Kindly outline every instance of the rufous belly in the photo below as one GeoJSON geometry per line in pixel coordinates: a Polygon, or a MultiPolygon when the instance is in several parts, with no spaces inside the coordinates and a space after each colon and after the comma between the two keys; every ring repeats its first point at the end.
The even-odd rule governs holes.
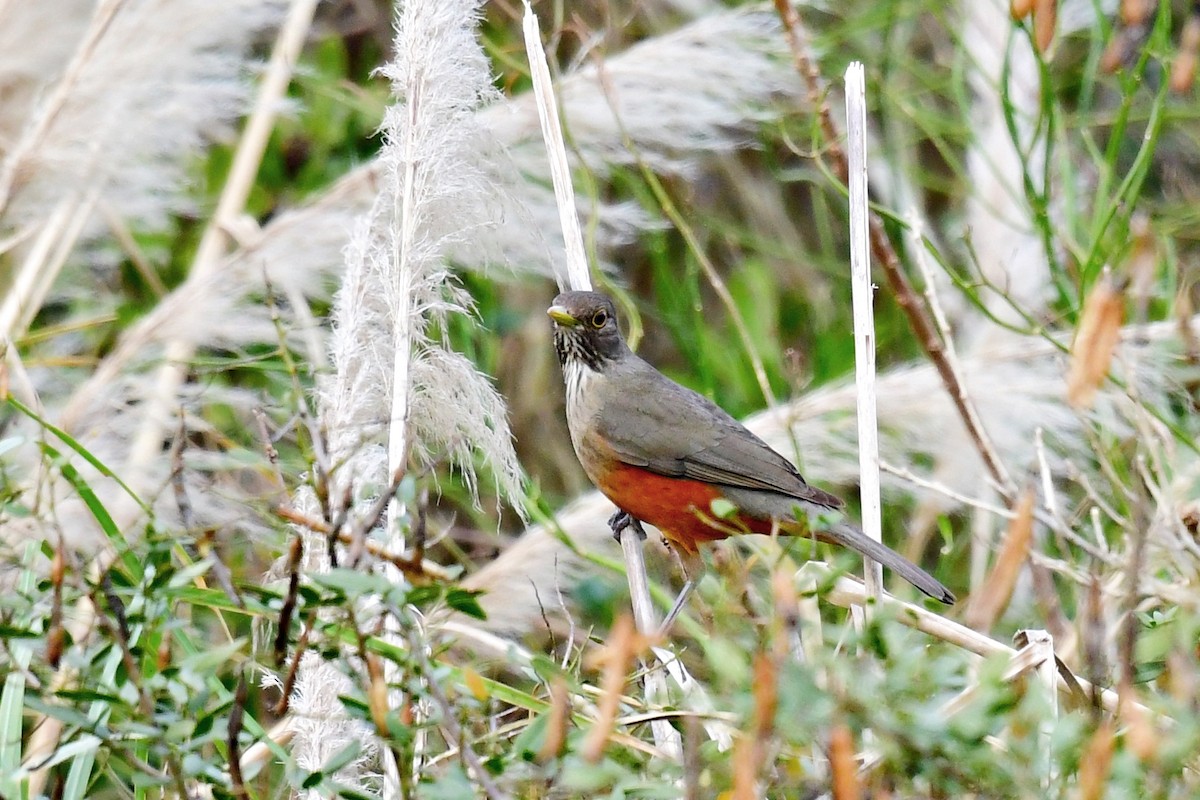
{"type": "Polygon", "coordinates": [[[772,521],[750,517],[744,514],[718,519],[712,507],[713,500],[723,497],[720,488],[706,482],[665,476],[640,468],[622,464],[598,476],[597,487],[619,508],[640,520],[658,528],[668,540],[688,553],[695,553],[699,543],[724,539],[733,532],[771,533],[772,521]]]}

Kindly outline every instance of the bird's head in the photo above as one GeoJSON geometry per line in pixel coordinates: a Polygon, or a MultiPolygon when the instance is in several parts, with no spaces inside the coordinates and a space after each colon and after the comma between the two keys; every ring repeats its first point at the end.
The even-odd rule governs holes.
{"type": "Polygon", "coordinates": [[[560,363],[565,367],[573,363],[579,363],[599,372],[608,363],[616,360],[628,351],[618,328],[614,304],[607,296],[591,291],[570,291],[559,294],[546,312],[554,324],[554,340],[560,363]]]}

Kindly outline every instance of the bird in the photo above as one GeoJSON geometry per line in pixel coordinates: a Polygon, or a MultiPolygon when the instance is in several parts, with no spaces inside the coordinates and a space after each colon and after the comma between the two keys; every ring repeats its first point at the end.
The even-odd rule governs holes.
{"type": "Polygon", "coordinates": [[[951,605],[955,596],[937,579],[846,520],[841,499],[806,482],[794,465],[711,400],[675,382],[633,352],[622,337],[612,300],[595,291],[560,292],[546,311],[552,322],[554,345],[564,378],[567,423],[573,448],[589,480],[619,509],[610,521],[616,536],[626,524],[647,523],[657,528],[680,559],[687,580],[661,627],[668,630],[704,569],[698,545],[743,533],[801,535],[850,548],[884,565],[930,597],[951,605]]]}

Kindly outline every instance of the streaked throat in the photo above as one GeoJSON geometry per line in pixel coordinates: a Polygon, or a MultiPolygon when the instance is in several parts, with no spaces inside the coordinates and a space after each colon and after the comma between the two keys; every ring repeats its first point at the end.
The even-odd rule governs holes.
{"type": "Polygon", "coordinates": [[[607,359],[599,353],[588,339],[556,328],[554,336],[555,347],[563,372],[568,404],[575,404],[585,396],[587,386],[593,378],[599,376],[607,359]]]}

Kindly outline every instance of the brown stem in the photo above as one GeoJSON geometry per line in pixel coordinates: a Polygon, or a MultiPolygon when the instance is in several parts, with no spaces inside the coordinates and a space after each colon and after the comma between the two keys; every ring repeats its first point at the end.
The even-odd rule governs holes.
{"type": "Polygon", "coordinates": [[[243,718],[244,708],[248,695],[246,677],[243,673],[239,679],[232,708],[229,716],[227,728],[228,759],[231,784],[231,793],[239,800],[249,800],[249,794],[245,785],[241,769],[241,758],[239,736],[243,726],[243,718]]]}

